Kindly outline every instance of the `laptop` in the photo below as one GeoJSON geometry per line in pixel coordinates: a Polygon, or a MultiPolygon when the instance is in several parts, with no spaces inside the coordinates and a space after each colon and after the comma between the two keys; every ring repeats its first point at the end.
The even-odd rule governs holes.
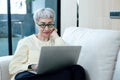
{"type": "Polygon", "coordinates": [[[38,66],[37,74],[40,74],[49,72],[57,70],[62,68],[68,66],[72,65],[77,64],[77,63],[79,56],[81,48],[81,46],[45,46],[41,48],[41,54],[39,59],[38,66]]]}

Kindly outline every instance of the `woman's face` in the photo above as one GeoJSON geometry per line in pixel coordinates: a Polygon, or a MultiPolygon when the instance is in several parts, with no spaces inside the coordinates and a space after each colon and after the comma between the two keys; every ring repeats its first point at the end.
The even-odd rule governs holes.
{"type": "Polygon", "coordinates": [[[40,18],[39,22],[38,23],[39,28],[39,32],[42,37],[49,38],[50,36],[50,35],[54,29],[54,22],[52,18],[40,18]]]}

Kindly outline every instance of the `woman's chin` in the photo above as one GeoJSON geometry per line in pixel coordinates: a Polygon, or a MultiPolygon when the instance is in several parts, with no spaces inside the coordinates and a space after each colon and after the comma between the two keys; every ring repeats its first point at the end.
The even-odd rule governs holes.
{"type": "Polygon", "coordinates": [[[44,34],[44,37],[49,38],[51,36],[48,34],[44,34]]]}

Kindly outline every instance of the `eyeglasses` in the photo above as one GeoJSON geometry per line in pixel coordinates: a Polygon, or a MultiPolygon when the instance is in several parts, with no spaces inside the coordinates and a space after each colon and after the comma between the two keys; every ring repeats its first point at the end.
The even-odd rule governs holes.
{"type": "Polygon", "coordinates": [[[39,24],[37,25],[43,28],[46,28],[44,27],[48,26],[48,28],[53,28],[55,24],[39,24]]]}

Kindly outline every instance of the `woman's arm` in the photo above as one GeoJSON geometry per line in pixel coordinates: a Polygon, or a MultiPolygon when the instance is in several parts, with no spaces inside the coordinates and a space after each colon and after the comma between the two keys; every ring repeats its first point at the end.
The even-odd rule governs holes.
{"type": "Polygon", "coordinates": [[[56,27],[55,30],[54,28],[51,34],[52,39],[55,41],[55,46],[64,46],[65,44],[64,40],[58,35],[56,27]]]}
{"type": "Polygon", "coordinates": [[[12,60],[11,61],[9,67],[9,72],[12,76],[13,75],[19,72],[24,71],[28,69],[28,65],[30,64],[27,63],[28,59],[28,50],[29,52],[27,45],[25,45],[25,44],[21,39],[19,42],[16,50],[12,60]]]}

